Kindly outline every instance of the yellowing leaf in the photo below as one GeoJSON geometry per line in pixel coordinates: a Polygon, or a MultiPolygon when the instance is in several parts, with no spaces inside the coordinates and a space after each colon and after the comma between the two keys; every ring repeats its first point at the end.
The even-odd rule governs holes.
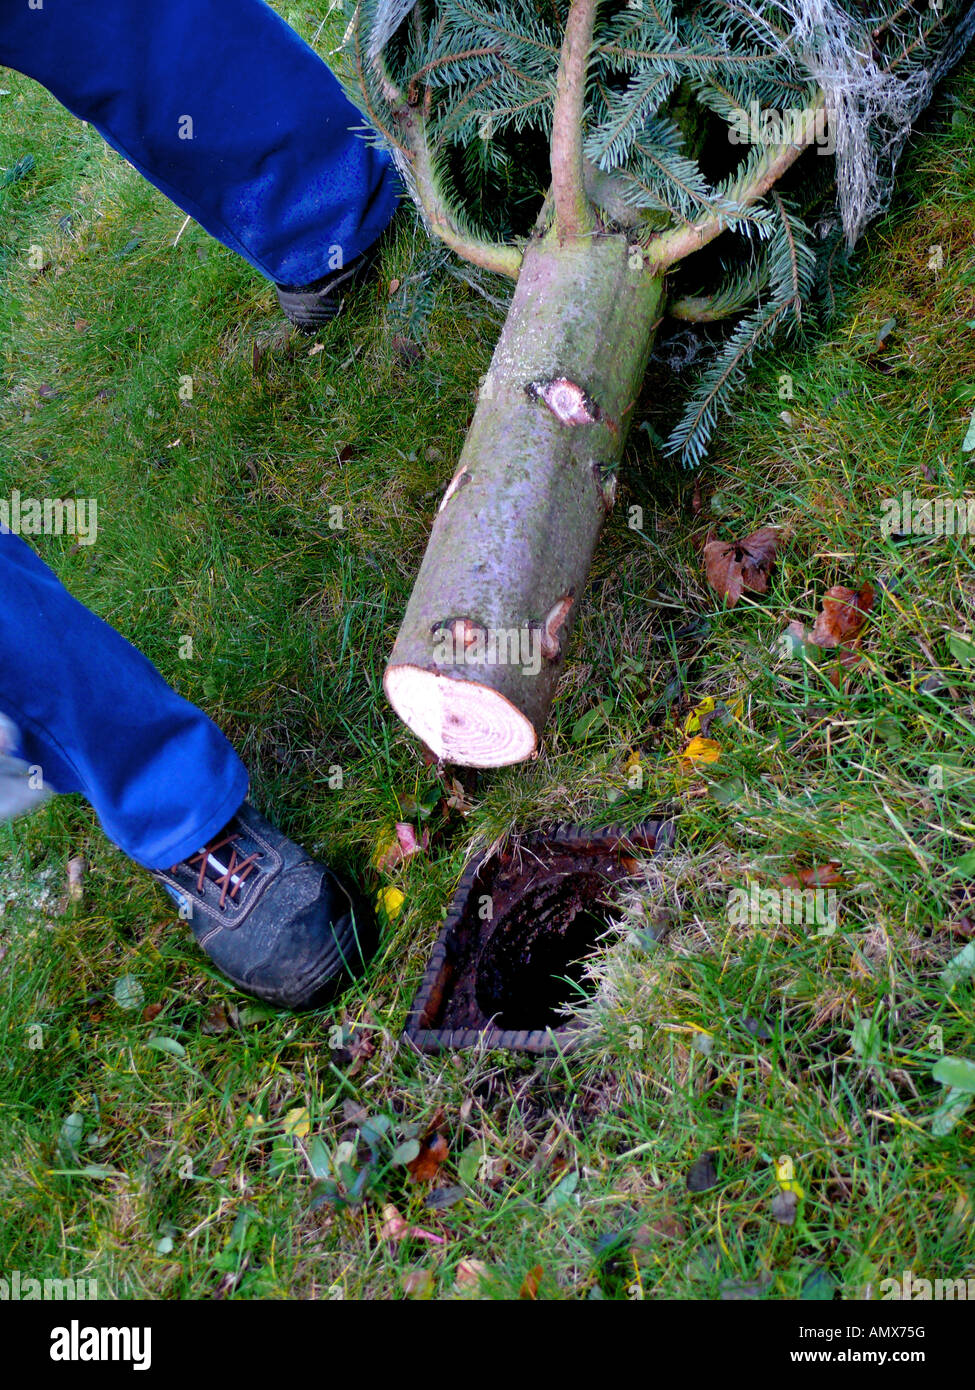
{"type": "Polygon", "coordinates": [[[371,860],[372,867],[382,871],[387,863],[398,850],[398,840],[394,832],[381,837],[377,842],[371,860]]]}
{"type": "Polygon", "coordinates": [[[387,923],[391,924],[400,916],[405,899],[405,895],[399,890],[393,887],[385,887],[377,893],[376,903],[379,913],[384,916],[387,923]]]}
{"type": "Polygon", "coordinates": [[[800,1184],[795,1180],[793,1163],[791,1157],[786,1155],[778,1158],[775,1163],[776,1177],[781,1189],[793,1193],[801,1199],[804,1195],[804,1191],[800,1184]]]}
{"type": "Polygon", "coordinates": [[[679,756],[682,763],[691,763],[695,762],[714,763],[719,759],[721,751],[719,744],[714,740],[698,736],[694,736],[679,756]]]}
{"type": "Polygon", "coordinates": [[[405,1295],[411,1299],[426,1300],[433,1298],[435,1287],[434,1277],[429,1269],[413,1269],[405,1272],[401,1277],[401,1282],[405,1295]]]}
{"type": "Polygon", "coordinates": [[[302,1138],[308,1134],[310,1127],[310,1120],[309,1113],[306,1107],[298,1107],[289,1111],[284,1118],[283,1130],[284,1134],[302,1138]]]}
{"type": "Polygon", "coordinates": [[[714,712],[715,700],[711,697],[705,697],[692,711],[685,722],[684,733],[686,737],[691,738],[695,735],[700,733],[701,723],[701,717],[714,712]]]}

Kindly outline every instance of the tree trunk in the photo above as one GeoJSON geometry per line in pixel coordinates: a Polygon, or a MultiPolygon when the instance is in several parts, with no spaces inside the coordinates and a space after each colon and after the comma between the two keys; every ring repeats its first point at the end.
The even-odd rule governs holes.
{"type": "Polygon", "coordinates": [[[616,494],[616,471],[659,317],[664,282],[643,268],[639,251],[630,256],[624,235],[591,235],[560,242],[552,232],[526,249],[511,308],[496,348],[454,478],[445,493],[384,679],[385,692],[398,715],[439,757],[456,764],[487,767],[516,763],[535,754],[564,660],[568,634],[578,610],[599,532],[616,494]]]}

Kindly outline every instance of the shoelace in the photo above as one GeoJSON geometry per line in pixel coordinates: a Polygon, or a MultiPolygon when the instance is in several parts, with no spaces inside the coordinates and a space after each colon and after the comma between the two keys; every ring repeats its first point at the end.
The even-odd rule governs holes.
{"type": "Polygon", "coordinates": [[[218,905],[222,911],[228,897],[236,901],[247,877],[255,870],[257,862],[262,856],[256,851],[243,858],[238,858],[236,846],[232,843],[239,838],[239,832],[234,832],[206,846],[202,850],[185,861],[188,867],[194,867],[198,861],[200,866],[196,889],[199,894],[203,895],[208,867],[219,872],[215,873],[211,881],[222,889],[218,905]],[[231,845],[229,861],[226,867],[218,861],[210,862],[216,851],[231,845]]]}

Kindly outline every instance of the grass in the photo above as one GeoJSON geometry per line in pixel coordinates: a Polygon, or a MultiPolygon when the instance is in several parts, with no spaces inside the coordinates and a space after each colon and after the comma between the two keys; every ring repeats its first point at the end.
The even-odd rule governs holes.
{"type": "Polygon", "coordinates": [[[74,593],[140,647],[178,689],[217,719],[249,765],[255,802],[308,848],[406,898],[366,979],[330,1011],[296,1018],[253,1006],[212,973],[153,883],[106,841],[80,798],[60,798],[1,832],[0,1272],[97,1279],[101,1297],[513,1297],[537,1288],[539,1298],[877,1296],[883,1278],[973,1275],[971,1112],[941,1135],[932,1125],[945,1091],[931,1075],[939,1054],[973,1054],[971,972],[949,988],[941,974],[960,947],[973,824],[973,667],[947,634],[972,632],[975,589],[968,538],[882,535],[882,498],[965,496],[972,459],[961,450],[975,395],[975,70],[970,62],[952,80],[904,165],[895,208],[866,238],[829,329],[758,364],[697,481],[658,457],[645,430],[632,435],[622,499],[606,530],[542,755],[535,763],[468,779],[469,815],[445,808],[435,774],[382,699],[380,678],[442,488],[451,471],[501,316],[462,285],[443,279],[419,362],[397,352],[390,280],[409,278],[424,250],[404,217],[378,277],[315,344],[282,336],[270,287],[193,225],[168,203],[33,83],[6,73],[0,107],[0,169],[33,154],[35,170],[4,189],[0,492],[98,498],[98,544],[40,538],[42,552],[74,593]],[[399,1037],[445,905],[465,863],[511,831],[552,819],[635,823],[667,807],[678,815],[678,843],[646,895],[669,928],[659,943],[637,919],[596,965],[602,989],[581,1051],[542,1062],[500,1054],[418,1057],[399,1037]],[[811,621],[829,585],[876,586],[860,666],[838,686],[826,666],[774,654],[789,620],[811,621]],[[731,920],[730,890],[838,860],[838,930],[731,920]],[[705,582],[700,548],[710,527],[730,539],[774,522],[790,528],[769,592],[726,611],[705,582]],[[439,1114],[449,1150],[433,1208],[397,1159],[439,1114]],[[429,809],[430,850],[383,877],[365,867],[394,824],[429,809]],[[687,719],[707,696],[719,703],[716,763],[683,765],[687,719]],[[83,902],[64,905],[66,860],[87,859],[83,902]],[[442,1240],[384,1236],[383,1207],[442,1240]],[[776,1218],[789,1168],[801,1189],[792,1225],[776,1218]],[[577,724],[604,699],[609,713],[580,735],[577,724]]]}

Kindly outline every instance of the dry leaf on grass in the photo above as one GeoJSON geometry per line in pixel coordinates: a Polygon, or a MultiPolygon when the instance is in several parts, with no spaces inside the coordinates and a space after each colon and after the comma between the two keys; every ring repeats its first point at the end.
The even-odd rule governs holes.
{"type": "Polygon", "coordinates": [[[798,1210],[798,1197],[794,1191],[786,1190],[778,1193],[771,1201],[771,1210],[774,1220],[781,1225],[792,1226],[795,1222],[798,1210]]]}
{"type": "Polygon", "coordinates": [[[536,1265],[529,1270],[522,1283],[519,1292],[519,1300],[537,1300],[539,1287],[544,1270],[542,1265],[536,1265]]]}
{"type": "Polygon", "coordinates": [[[396,823],[394,836],[387,841],[380,844],[375,853],[373,863],[379,872],[390,872],[406,859],[425,850],[428,843],[428,831],[423,831],[422,839],[418,840],[413,826],[406,822],[396,823]]]}
{"type": "Polygon", "coordinates": [[[407,1233],[409,1226],[393,1203],[383,1206],[382,1214],[383,1220],[380,1232],[380,1240],[396,1241],[400,1239],[407,1233]]]}
{"type": "Polygon", "coordinates": [[[486,1264],[476,1259],[464,1259],[458,1264],[455,1277],[455,1288],[461,1290],[476,1291],[490,1272],[486,1264]]]}
{"type": "Polygon", "coordinates": [[[767,593],[769,572],[776,556],[781,533],[781,527],[770,526],[763,528],[740,541],[731,542],[712,540],[705,544],[704,551],[706,573],[709,584],[718,594],[727,598],[728,606],[732,608],[744,591],[762,594],[767,593]]]}
{"type": "Polygon", "coordinates": [[[858,590],[852,590],[841,585],[833,586],[824,597],[822,610],[817,617],[809,639],[815,645],[827,648],[847,646],[859,640],[866,617],[874,603],[874,589],[868,581],[858,590]]]}
{"type": "Polygon", "coordinates": [[[679,760],[682,765],[689,766],[697,762],[704,763],[714,763],[719,759],[721,750],[720,745],[714,740],[696,735],[689,742],[679,755],[679,760]]]}
{"type": "Polygon", "coordinates": [[[445,801],[449,808],[457,810],[461,815],[466,817],[474,808],[473,804],[468,798],[464,787],[455,776],[449,779],[449,788],[450,794],[445,801]]]}
{"type": "Polygon", "coordinates": [[[434,1280],[431,1271],[424,1269],[413,1269],[404,1272],[401,1278],[401,1283],[406,1296],[413,1299],[427,1299],[432,1297],[434,1290],[434,1280]]]}
{"type": "Polygon", "coordinates": [[[415,367],[424,357],[423,348],[417,343],[400,334],[394,334],[391,340],[392,349],[400,363],[407,368],[415,367]]]}
{"type": "Polygon", "coordinates": [[[229,1012],[223,1001],[216,1001],[209,1009],[206,1016],[201,1025],[201,1032],[210,1035],[217,1035],[227,1032],[234,1024],[236,1016],[236,1009],[229,1012]]]}
{"type": "Polygon", "coordinates": [[[84,856],[75,856],[69,859],[67,867],[67,895],[69,900],[77,902],[81,900],[84,894],[84,881],[87,865],[84,856]]]}
{"type": "Polygon", "coordinates": [[[971,940],[975,935],[975,884],[967,883],[952,890],[948,897],[952,915],[935,925],[935,929],[960,940],[971,940]]]}
{"type": "Polygon", "coordinates": [[[445,1237],[406,1222],[393,1203],[383,1206],[382,1215],[383,1220],[380,1230],[380,1240],[396,1243],[407,1237],[426,1241],[435,1244],[446,1244],[445,1237]]]}
{"type": "Polygon", "coordinates": [[[444,1112],[442,1107],[436,1110],[420,1142],[420,1152],[407,1166],[412,1181],[419,1183],[432,1183],[438,1175],[440,1167],[446,1160],[449,1151],[446,1139],[438,1132],[444,1119],[444,1112]]]}
{"type": "Polygon", "coordinates": [[[856,591],[841,585],[832,586],[824,597],[822,609],[816,618],[813,628],[807,632],[799,621],[789,623],[788,632],[803,645],[811,644],[820,648],[839,650],[841,666],[849,667],[859,660],[859,646],[865,621],[874,604],[875,592],[870,582],[866,582],[856,591]]]}
{"type": "Polygon", "coordinates": [[[686,1239],[686,1228],[677,1217],[670,1215],[657,1216],[648,1223],[644,1223],[640,1225],[634,1235],[633,1246],[639,1248],[651,1246],[655,1243],[654,1236],[671,1241],[681,1241],[686,1239]]]}
{"type": "Polygon", "coordinates": [[[938,929],[947,933],[956,939],[969,941],[975,937],[975,917],[966,914],[952,920],[940,923],[938,929]]]}
{"type": "Polygon", "coordinates": [[[419,1155],[407,1165],[412,1181],[418,1183],[432,1183],[438,1175],[441,1166],[447,1159],[449,1150],[446,1139],[441,1134],[435,1134],[422,1141],[419,1155]]]}
{"type": "Polygon", "coordinates": [[[827,864],[803,869],[780,877],[779,882],[782,887],[798,890],[806,888],[827,887],[842,880],[842,868],[840,862],[831,860],[827,864]]]}
{"type": "Polygon", "coordinates": [[[331,1049],[332,1062],[341,1067],[347,1077],[354,1077],[375,1053],[376,1049],[375,1043],[364,1029],[355,1029],[352,1033],[340,1046],[331,1049]]]}
{"type": "Polygon", "coordinates": [[[284,1135],[290,1135],[300,1138],[306,1137],[310,1130],[310,1117],[307,1107],[297,1107],[288,1111],[284,1117],[283,1126],[284,1135]]]}

